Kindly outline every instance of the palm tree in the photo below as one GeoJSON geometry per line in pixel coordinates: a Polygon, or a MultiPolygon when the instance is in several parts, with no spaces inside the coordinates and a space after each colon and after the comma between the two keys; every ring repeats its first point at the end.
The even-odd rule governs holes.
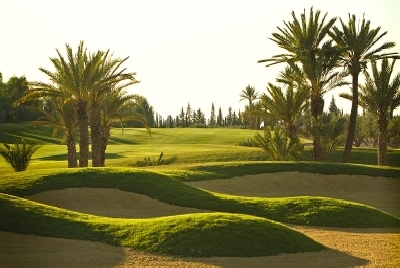
{"type": "MultiPolygon", "coordinates": [[[[341,73],[335,70],[339,66],[338,61],[341,51],[334,47],[331,40],[326,40],[330,29],[334,25],[336,18],[331,19],[325,24],[326,14],[320,19],[320,10],[314,12],[311,7],[308,21],[305,12],[301,14],[301,21],[298,20],[294,12],[292,12],[293,22],[284,22],[286,28],[282,28],[278,27],[279,33],[273,33],[272,41],[276,42],[278,46],[286,50],[289,53],[276,55],[271,58],[258,61],[260,63],[267,62],[267,67],[280,63],[287,63],[297,76],[304,76],[310,95],[310,101],[312,116],[316,119],[323,113],[324,103],[323,95],[328,91],[339,86],[346,84],[341,73]]],[[[318,143],[314,142],[314,160],[320,160],[320,149],[318,143]]]]}
{"type": "MultiPolygon", "coordinates": [[[[245,89],[241,91],[240,95],[239,96],[241,97],[240,101],[245,100],[247,100],[249,104],[246,106],[246,110],[245,113],[250,114],[252,113],[254,101],[257,100],[258,96],[258,92],[255,91],[255,88],[249,85],[247,85],[245,89]]],[[[255,127],[256,123],[252,117],[251,119],[250,126],[253,130],[255,127]]]]}
{"type": "Polygon", "coordinates": [[[147,130],[150,136],[151,133],[150,126],[144,115],[134,112],[134,109],[122,109],[128,106],[136,106],[135,99],[142,96],[134,95],[128,95],[124,94],[125,92],[118,90],[113,90],[111,94],[108,94],[102,103],[101,108],[101,142],[102,140],[101,149],[101,166],[105,166],[105,153],[107,146],[108,141],[110,137],[110,132],[112,125],[118,122],[122,123],[124,121],[137,121],[143,125],[147,130]],[[123,110],[127,111],[125,114],[123,110]]]}
{"type": "Polygon", "coordinates": [[[76,110],[78,123],[79,135],[79,146],[80,152],[79,167],[88,167],[89,142],[88,119],[87,109],[88,97],[88,92],[93,89],[93,85],[96,81],[92,75],[96,68],[103,53],[98,53],[89,57],[85,48],[82,40],[79,45],[75,54],[70,46],[66,43],[67,59],[64,58],[57,48],[58,58],[50,58],[55,69],[55,73],[43,68],[38,68],[50,78],[50,83],[38,82],[34,82],[30,83],[31,89],[17,102],[24,102],[28,100],[43,97],[56,97],[73,101],[76,110]],[[65,89],[60,92],[59,88],[65,89]]]}
{"type": "Polygon", "coordinates": [[[379,33],[381,26],[374,29],[370,29],[370,20],[366,21],[364,17],[359,25],[357,25],[356,16],[349,14],[349,19],[347,25],[340,19],[341,30],[335,25],[329,33],[329,34],[339,47],[344,49],[341,59],[342,65],[345,67],[352,78],[352,103],[348,133],[341,162],[348,162],[350,155],[354,139],[357,115],[358,101],[358,85],[359,75],[366,67],[368,61],[389,58],[399,58],[399,53],[383,53],[383,51],[395,47],[395,42],[387,42],[378,47],[374,47],[381,38],[387,34],[387,32],[379,33]]]}
{"type": "Polygon", "coordinates": [[[54,105],[54,112],[49,112],[41,110],[39,111],[44,115],[35,122],[35,125],[50,125],[54,127],[53,136],[56,136],[59,131],[63,131],[64,136],[63,137],[65,143],[67,147],[67,154],[68,168],[73,168],[77,167],[76,144],[75,135],[77,128],[77,118],[75,109],[74,105],[72,101],[64,102],[63,98],[56,98],[51,98],[52,105],[54,105]]]}
{"type": "Polygon", "coordinates": [[[309,98],[309,94],[306,90],[300,89],[296,91],[290,86],[286,88],[286,92],[280,87],[269,83],[267,89],[268,94],[263,94],[260,98],[260,103],[263,108],[264,112],[263,116],[266,117],[272,117],[272,118],[283,122],[289,138],[292,140],[296,139],[298,136],[298,125],[297,127],[298,120],[302,114],[302,112],[307,105],[307,99],[309,98]]]}
{"type": "MultiPolygon", "coordinates": [[[[379,130],[378,145],[378,165],[387,165],[387,131],[388,121],[394,108],[400,107],[400,72],[390,82],[396,60],[393,58],[391,65],[386,57],[382,60],[380,72],[377,68],[377,62],[373,60],[372,62],[372,77],[368,72],[364,71],[365,79],[365,83],[360,87],[359,102],[362,107],[366,109],[375,116],[379,130]]],[[[348,94],[341,94],[341,96],[352,101],[352,96],[348,94]]]]}
{"type": "Polygon", "coordinates": [[[79,143],[80,152],[79,167],[88,167],[89,139],[89,133],[88,129],[89,123],[91,128],[92,146],[93,166],[100,166],[101,162],[101,135],[100,126],[101,122],[100,117],[99,104],[110,91],[110,87],[125,87],[137,82],[134,78],[135,73],[125,73],[126,69],[120,69],[121,65],[129,58],[122,59],[118,58],[113,60],[108,51],[104,52],[100,51],[90,54],[84,47],[83,41],[81,41],[76,52],[66,43],[67,58],[65,59],[57,49],[58,58],[50,58],[55,68],[55,73],[43,68],[38,68],[50,78],[51,83],[37,82],[31,83],[31,88],[27,94],[18,101],[21,102],[45,96],[52,97],[59,97],[66,101],[73,100],[77,115],[79,134],[80,138],[79,143]],[[59,91],[58,88],[63,88],[63,91],[59,91]]]}
{"type": "Polygon", "coordinates": [[[94,73],[94,78],[97,79],[89,93],[88,97],[89,109],[89,123],[91,131],[92,147],[92,165],[95,167],[102,166],[103,160],[102,154],[101,115],[100,107],[104,100],[111,94],[112,94],[111,89],[118,92],[129,86],[139,82],[134,77],[135,73],[125,73],[126,69],[120,69],[121,66],[129,57],[122,59],[118,58],[114,59],[109,54],[109,50],[102,55],[99,64],[94,73]]]}

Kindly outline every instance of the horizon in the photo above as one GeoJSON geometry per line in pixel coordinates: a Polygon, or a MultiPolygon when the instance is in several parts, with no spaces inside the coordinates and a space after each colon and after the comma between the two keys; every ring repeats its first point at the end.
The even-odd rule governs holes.
{"type": "MultiPolygon", "coordinates": [[[[95,5],[87,2],[38,0],[33,2],[26,0],[17,0],[3,4],[4,15],[0,19],[0,23],[7,26],[3,32],[3,42],[0,54],[0,69],[4,82],[13,76],[25,76],[28,81],[48,81],[46,76],[38,70],[39,66],[53,71],[49,57],[56,57],[56,48],[64,55],[66,43],[76,50],[80,40],[84,41],[89,51],[109,49],[117,57],[130,57],[124,65],[129,72],[137,72],[136,79],[142,82],[129,88],[129,92],[144,96],[154,108],[154,112],[160,114],[165,120],[169,114],[174,117],[189,104],[196,111],[199,107],[208,119],[213,102],[217,112],[220,106],[225,117],[230,105],[235,112],[243,112],[246,101],[240,101],[239,94],[248,84],[254,86],[259,93],[264,93],[268,82],[275,82],[276,75],[284,68],[283,64],[268,68],[256,61],[278,54],[282,52],[270,38],[278,27],[284,27],[283,21],[290,21],[293,10],[298,18],[305,8],[307,14],[311,7],[321,11],[321,15],[327,14],[327,20],[333,17],[341,18],[346,24],[348,13],[370,20],[372,29],[381,26],[381,33],[388,32],[379,43],[394,41],[397,45],[392,51],[399,51],[400,33],[396,28],[400,20],[396,17],[400,4],[397,0],[372,1],[338,1],[327,3],[314,0],[305,0],[300,3],[286,0],[275,3],[273,7],[266,1],[185,1],[181,0],[167,1],[129,1],[119,0],[110,5],[105,1],[97,1],[95,5]]],[[[332,94],[335,98],[337,107],[346,114],[350,113],[351,102],[338,97],[341,92],[350,92],[345,88],[339,88],[324,95],[325,105],[324,111],[328,109],[332,94]]],[[[394,74],[400,72],[400,67],[397,61],[394,74]]],[[[400,114],[400,107],[394,113],[400,114]]],[[[363,110],[359,106],[359,114],[363,110]]]]}

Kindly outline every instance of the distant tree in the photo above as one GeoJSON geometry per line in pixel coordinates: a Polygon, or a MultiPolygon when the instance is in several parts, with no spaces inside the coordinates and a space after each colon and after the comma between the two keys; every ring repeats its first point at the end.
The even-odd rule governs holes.
{"type": "Polygon", "coordinates": [[[10,106],[11,109],[11,106],[10,96],[8,93],[7,86],[4,82],[3,84],[3,79],[1,73],[0,74],[0,123],[8,122],[7,121],[8,115],[8,111],[7,106],[10,106]]]}
{"type": "Polygon", "coordinates": [[[223,121],[223,117],[221,107],[219,107],[219,109],[217,119],[217,126],[221,127],[222,126],[224,125],[223,121]]]}
{"type": "Polygon", "coordinates": [[[211,127],[215,127],[216,123],[215,107],[213,102],[211,108],[211,113],[210,117],[209,124],[211,127]]]}
{"type": "Polygon", "coordinates": [[[245,100],[249,101],[248,102],[248,104],[246,107],[247,112],[245,111],[246,116],[249,118],[250,122],[250,127],[253,129],[257,128],[256,127],[256,119],[251,116],[252,114],[253,107],[254,101],[258,99],[258,92],[255,91],[255,88],[249,85],[247,85],[245,89],[241,91],[240,96],[241,97],[240,101],[245,100]]]}
{"type": "Polygon", "coordinates": [[[179,115],[179,122],[180,122],[179,126],[183,127],[187,127],[185,113],[183,108],[182,106],[181,111],[179,115]]]}
{"type": "Polygon", "coordinates": [[[362,113],[362,115],[359,115],[357,119],[354,139],[353,144],[356,147],[360,147],[362,143],[363,144],[369,147],[372,139],[372,145],[375,146],[377,142],[378,134],[378,130],[376,126],[376,122],[374,116],[370,113],[367,111],[362,113]]]}
{"type": "Polygon", "coordinates": [[[233,111],[232,120],[232,125],[236,126],[237,124],[237,119],[238,119],[235,111],[233,111]]]}
{"type": "Polygon", "coordinates": [[[200,125],[205,125],[206,123],[205,115],[204,114],[201,110],[202,109],[198,108],[196,114],[197,121],[196,123],[200,125]]]}
{"type": "Polygon", "coordinates": [[[174,121],[171,115],[168,115],[166,121],[166,127],[169,128],[173,128],[174,126],[174,121]]]}
{"type": "Polygon", "coordinates": [[[336,105],[336,102],[334,96],[332,95],[331,101],[329,107],[329,114],[338,116],[340,112],[340,111],[336,105]]]}
{"type": "Polygon", "coordinates": [[[186,109],[185,119],[185,123],[186,127],[188,127],[192,125],[192,117],[191,113],[192,113],[191,107],[189,102],[186,109]]]}
{"type": "Polygon", "coordinates": [[[226,117],[226,125],[228,126],[232,126],[233,120],[232,108],[233,107],[229,106],[228,111],[228,115],[226,117]]]}
{"type": "Polygon", "coordinates": [[[26,102],[17,106],[13,106],[13,103],[22,97],[26,93],[28,92],[29,88],[27,79],[23,76],[19,77],[13,75],[5,84],[1,82],[0,85],[0,106],[1,104],[0,113],[0,118],[3,118],[4,122],[14,123],[24,121],[32,121],[37,119],[40,115],[37,110],[41,107],[41,99],[37,99],[26,102]]]}

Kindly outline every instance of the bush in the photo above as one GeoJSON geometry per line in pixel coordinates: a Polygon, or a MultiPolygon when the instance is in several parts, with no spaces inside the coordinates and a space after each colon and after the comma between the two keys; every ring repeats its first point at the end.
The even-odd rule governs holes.
{"type": "Polygon", "coordinates": [[[390,120],[388,126],[388,145],[392,147],[392,148],[399,149],[400,147],[400,116],[398,116],[393,119],[390,120]]]}
{"type": "Polygon", "coordinates": [[[275,128],[274,135],[272,135],[270,127],[266,127],[264,130],[264,136],[261,136],[258,132],[254,138],[258,144],[259,147],[266,151],[270,159],[274,161],[301,161],[303,156],[304,146],[300,141],[299,138],[297,138],[290,140],[286,132],[278,124],[275,128]]]}
{"type": "Polygon", "coordinates": [[[40,148],[40,146],[31,144],[26,144],[26,142],[22,140],[22,141],[23,142],[14,144],[14,148],[12,148],[7,144],[3,143],[3,148],[0,148],[0,155],[11,165],[13,169],[17,172],[25,171],[27,168],[30,162],[32,156],[34,152],[40,148]]]}
{"type": "Polygon", "coordinates": [[[259,147],[259,145],[257,141],[253,138],[249,138],[244,140],[238,143],[239,146],[252,147],[259,147]]]}
{"type": "Polygon", "coordinates": [[[163,157],[163,152],[161,152],[157,161],[154,157],[153,161],[150,157],[146,157],[145,156],[144,161],[138,161],[136,162],[136,166],[141,167],[150,166],[167,165],[172,163],[176,161],[177,159],[177,157],[173,157],[168,159],[162,159],[163,157]]]}

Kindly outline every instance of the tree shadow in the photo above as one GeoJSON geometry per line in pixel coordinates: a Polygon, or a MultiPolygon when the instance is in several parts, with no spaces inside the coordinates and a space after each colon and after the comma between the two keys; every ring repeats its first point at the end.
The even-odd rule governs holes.
{"type": "MultiPolygon", "coordinates": [[[[38,158],[38,159],[46,161],[46,160],[55,161],[67,161],[68,158],[67,153],[63,153],[61,154],[55,154],[44,157],[38,158]]],[[[125,154],[119,153],[106,153],[106,160],[109,159],[116,159],[121,158],[125,158],[127,157],[123,155],[125,154]]],[[[89,158],[91,158],[91,152],[89,152],[89,158]]],[[[77,159],[79,159],[79,153],[77,153],[77,159]]]]}
{"type": "Polygon", "coordinates": [[[247,257],[223,257],[201,258],[187,258],[181,259],[184,261],[198,262],[205,265],[211,265],[225,267],[353,267],[364,266],[370,263],[370,260],[361,258],[336,250],[328,248],[319,252],[308,252],[292,254],[283,254],[275,256],[247,257]]]}

